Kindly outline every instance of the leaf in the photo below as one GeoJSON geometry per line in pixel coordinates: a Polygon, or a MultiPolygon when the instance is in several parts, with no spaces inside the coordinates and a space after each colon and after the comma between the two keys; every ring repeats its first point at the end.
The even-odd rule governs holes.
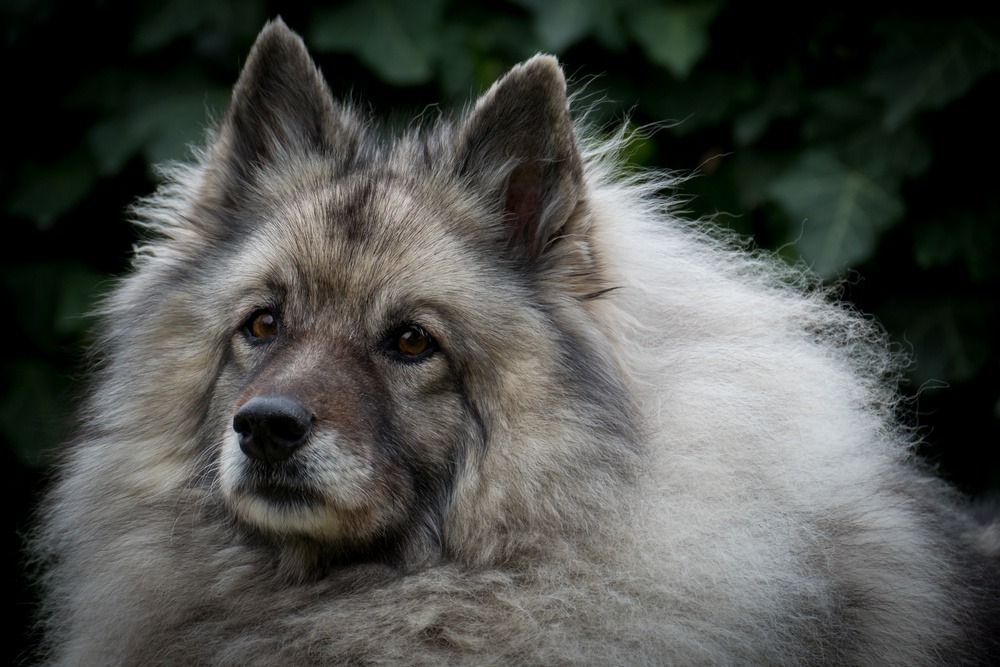
{"type": "Polygon", "coordinates": [[[701,2],[688,4],[654,5],[639,6],[626,13],[625,20],[628,29],[642,47],[651,61],[664,67],[679,79],[685,79],[699,60],[707,53],[709,46],[708,28],[723,5],[719,2],[701,2]]]}
{"type": "Polygon", "coordinates": [[[798,113],[801,103],[799,88],[802,84],[787,76],[778,75],[771,80],[760,102],[754,107],[736,116],[733,126],[733,137],[739,144],[748,145],[758,140],[775,119],[790,117],[798,113]]]}
{"type": "Polygon", "coordinates": [[[598,4],[597,12],[592,29],[593,36],[599,44],[610,51],[618,53],[624,51],[632,41],[621,24],[619,13],[622,3],[612,0],[608,1],[598,4]]]}
{"type": "Polygon", "coordinates": [[[66,107],[75,111],[96,112],[102,116],[116,111],[126,102],[128,90],[132,84],[134,74],[119,68],[96,69],[87,75],[66,97],[66,107]]]}
{"type": "Polygon", "coordinates": [[[971,379],[981,370],[990,357],[990,342],[994,330],[992,322],[998,314],[996,303],[981,299],[950,297],[946,299],[902,299],[890,301],[879,309],[879,316],[892,331],[899,332],[905,344],[912,346],[915,364],[909,374],[920,384],[940,382],[955,383],[971,379]]]}
{"type": "Polygon", "coordinates": [[[880,114],[881,107],[877,100],[872,99],[857,85],[850,84],[806,92],[808,109],[803,121],[801,135],[804,142],[813,144],[825,142],[839,143],[844,135],[854,131],[859,127],[875,124],[882,130],[882,123],[875,118],[880,114]]]}
{"type": "Polygon", "coordinates": [[[915,123],[909,122],[890,129],[876,118],[879,109],[870,101],[863,98],[863,93],[851,86],[835,89],[826,89],[810,96],[811,111],[803,124],[803,138],[807,143],[828,145],[845,162],[882,181],[897,183],[922,175],[930,166],[932,155],[931,147],[915,123]]]}
{"type": "Polygon", "coordinates": [[[456,26],[442,26],[438,45],[440,57],[439,80],[442,89],[450,99],[465,101],[476,88],[475,82],[476,78],[475,73],[477,55],[469,43],[467,31],[463,30],[456,26]]]}
{"type": "Polygon", "coordinates": [[[68,410],[66,396],[68,381],[49,365],[35,360],[26,360],[17,362],[5,369],[5,375],[10,379],[11,389],[0,401],[0,429],[20,461],[31,468],[42,464],[46,452],[52,449],[65,439],[68,431],[68,410]]]}
{"type": "Polygon", "coordinates": [[[98,295],[104,276],[79,261],[55,261],[28,264],[6,265],[0,275],[3,285],[13,297],[18,324],[36,346],[51,347],[59,344],[58,336],[76,336],[88,329],[92,323],[88,316],[98,295]]]}
{"type": "Polygon", "coordinates": [[[315,10],[308,34],[310,43],[317,51],[338,51],[352,53],[389,84],[408,85],[425,83],[431,79],[432,67],[438,56],[436,40],[445,0],[425,0],[421,2],[410,2],[406,0],[355,0],[342,6],[315,10]]]}
{"type": "Polygon", "coordinates": [[[22,168],[22,176],[17,188],[5,206],[9,214],[26,217],[33,220],[37,228],[43,231],[51,229],[58,218],[72,209],[90,192],[97,180],[97,174],[94,166],[81,151],[74,151],[56,163],[47,166],[27,165],[22,168]]]}
{"type": "Polygon", "coordinates": [[[858,121],[870,117],[873,109],[873,103],[863,95],[856,85],[845,85],[843,86],[819,89],[810,94],[810,102],[817,109],[822,111],[824,115],[839,119],[845,119],[851,121],[858,121]]]}
{"type": "Polygon", "coordinates": [[[100,171],[103,176],[109,176],[118,173],[130,159],[138,153],[148,134],[148,130],[144,123],[130,115],[124,114],[95,124],[88,132],[86,138],[91,149],[95,154],[100,171]]]}
{"type": "Polygon", "coordinates": [[[675,135],[684,135],[705,127],[726,121],[735,106],[759,94],[759,86],[751,77],[712,72],[699,77],[697,81],[690,80],[664,85],[660,82],[651,83],[642,90],[641,106],[658,121],[675,123],[669,128],[675,135]]]}
{"type": "Polygon", "coordinates": [[[178,74],[178,79],[153,84],[139,83],[130,90],[127,101],[119,113],[93,126],[87,135],[87,141],[96,158],[101,173],[108,176],[118,173],[130,159],[140,153],[148,164],[187,158],[188,145],[202,143],[210,111],[223,110],[228,102],[229,91],[201,79],[189,80],[178,74]]]}
{"type": "Polygon", "coordinates": [[[758,152],[748,147],[735,153],[733,157],[734,181],[737,190],[738,202],[737,207],[733,210],[749,211],[760,206],[771,197],[767,189],[782,173],[788,169],[788,160],[775,155],[771,152],[758,152]]]}
{"type": "Polygon", "coordinates": [[[835,276],[846,266],[853,266],[870,258],[875,250],[879,234],[902,216],[905,207],[897,193],[888,189],[861,171],[849,168],[827,151],[812,150],[806,153],[786,172],[770,184],[767,191],[787,213],[794,223],[802,222],[801,235],[794,245],[817,273],[826,277],[835,276]]]}
{"type": "Polygon", "coordinates": [[[587,35],[598,23],[599,14],[608,9],[607,4],[590,0],[516,0],[516,3],[534,13],[534,27],[541,40],[542,47],[553,52],[561,52],[587,35]]]}
{"type": "Polygon", "coordinates": [[[69,262],[60,267],[58,287],[54,302],[53,323],[52,329],[56,335],[81,337],[92,328],[94,321],[94,305],[108,284],[108,277],[80,263],[69,262]]]}
{"type": "Polygon", "coordinates": [[[219,88],[212,90],[165,96],[145,120],[145,125],[147,132],[141,147],[141,153],[147,164],[159,164],[167,161],[188,159],[189,146],[201,144],[204,140],[206,128],[210,124],[209,117],[210,110],[223,110],[228,103],[229,91],[219,88]]]}
{"type": "Polygon", "coordinates": [[[436,43],[437,73],[441,87],[450,101],[457,106],[465,103],[472,97],[486,89],[509,69],[512,64],[526,59],[542,50],[526,18],[492,14],[473,8],[473,15],[460,17],[465,23],[451,22],[438,27],[439,33],[436,43]]]}
{"type": "Polygon", "coordinates": [[[973,283],[982,283],[1000,274],[996,259],[1000,251],[1000,231],[995,224],[984,224],[984,220],[999,219],[996,212],[960,211],[947,220],[936,219],[918,226],[914,229],[914,257],[919,267],[927,269],[958,263],[963,264],[973,283]]]}
{"type": "Polygon", "coordinates": [[[181,36],[193,33],[214,9],[217,3],[198,0],[168,0],[162,2],[145,5],[134,30],[132,43],[133,51],[140,53],[150,52],[163,47],[181,36]]]}
{"type": "Polygon", "coordinates": [[[907,123],[890,131],[871,121],[852,133],[840,137],[839,153],[847,163],[857,167],[874,178],[895,183],[923,174],[931,165],[932,153],[930,145],[918,132],[913,123],[907,123]]]}
{"type": "Polygon", "coordinates": [[[93,323],[89,316],[104,277],[80,262],[49,262],[36,264],[6,265],[0,275],[5,289],[13,297],[18,326],[26,339],[21,342],[19,359],[4,368],[5,379],[11,388],[0,399],[0,429],[18,457],[27,465],[39,465],[45,451],[55,446],[65,438],[68,412],[67,390],[70,384],[68,377],[47,362],[29,358],[40,350],[43,355],[63,354],[68,338],[78,342],[80,334],[93,323]]]}
{"type": "Polygon", "coordinates": [[[977,81],[989,72],[1000,68],[1000,42],[994,24],[989,29],[970,19],[951,22],[887,22],[881,27],[889,44],[875,57],[871,74],[865,84],[865,89],[883,99],[886,105],[883,121],[888,128],[896,128],[920,110],[939,108],[965,93],[977,81]]]}
{"type": "Polygon", "coordinates": [[[7,0],[0,5],[2,9],[2,22],[0,22],[0,32],[8,45],[18,44],[25,33],[30,34],[30,30],[47,19],[51,15],[56,4],[55,0],[7,0]]]}
{"type": "Polygon", "coordinates": [[[207,27],[221,36],[250,35],[261,28],[266,16],[261,0],[215,0],[208,2],[201,0],[168,0],[142,5],[142,12],[134,31],[132,45],[133,51],[140,54],[160,49],[181,37],[194,34],[207,27]]]}

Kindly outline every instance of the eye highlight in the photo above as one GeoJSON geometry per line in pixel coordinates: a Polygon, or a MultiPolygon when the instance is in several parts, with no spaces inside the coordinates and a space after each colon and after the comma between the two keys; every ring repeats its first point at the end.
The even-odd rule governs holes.
{"type": "Polygon", "coordinates": [[[270,309],[260,309],[251,314],[244,324],[243,329],[246,336],[253,342],[265,342],[277,336],[281,328],[281,323],[279,318],[270,309]]]}
{"type": "Polygon", "coordinates": [[[411,363],[425,360],[437,351],[438,347],[436,341],[421,327],[417,325],[406,325],[395,330],[386,342],[385,349],[392,359],[406,363],[411,363]]]}

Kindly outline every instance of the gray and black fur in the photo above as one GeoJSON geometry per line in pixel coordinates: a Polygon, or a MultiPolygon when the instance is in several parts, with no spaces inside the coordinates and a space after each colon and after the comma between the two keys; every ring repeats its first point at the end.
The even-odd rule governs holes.
{"type": "Polygon", "coordinates": [[[797,270],[731,246],[703,227],[673,217],[661,176],[622,176],[615,162],[617,143],[594,141],[571,121],[563,74],[554,58],[538,55],[504,75],[463,117],[386,140],[354,110],[335,101],[299,38],[278,19],[263,28],[236,86],[231,107],[195,163],[168,168],[166,184],[135,210],[151,238],[136,250],[134,268],[105,302],[93,380],[78,439],[69,446],[33,543],[44,570],[44,663],[65,664],[973,664],[997,660],[999,526],[973,520],[958,496],[912,461],[912,438],[897,420],[896,363],[875,326],[832,301],[797,270]]]}

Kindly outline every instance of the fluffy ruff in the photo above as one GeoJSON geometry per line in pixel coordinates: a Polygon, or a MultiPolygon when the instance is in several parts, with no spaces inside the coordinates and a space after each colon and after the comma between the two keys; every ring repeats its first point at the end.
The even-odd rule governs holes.
{"type": "Polygon", "coordinates": [[[167,168],[165,184],[135,210],[150,235],[104,306],[92,385],[78,437],[68,449],[33,542],[45,588],[43,661],[54,664],[925,664],[986,662],[997,657],[997,527],[976,525],[957,496],[912,459],[913,434],[900,423],[895,358],[878,327],[834,300],[803,271],[732,243],[705,223],[682,222],[672,214],[663,175],[622,175],[618,140],[598,141],[570,122],[563,76],[553,58],[537,56],[501,79],[463,116],[386,141],[350,108],[334,102],[299,39],[278,21],[264,28],[237,85],[231,108],[195,164],[167,168]],[[289,395],[311,415],[305,442],[279,463],[246,447],[232,424],[249,399],[289,395]],[[413,330],[430,343],[414,349],[413,330]]]}

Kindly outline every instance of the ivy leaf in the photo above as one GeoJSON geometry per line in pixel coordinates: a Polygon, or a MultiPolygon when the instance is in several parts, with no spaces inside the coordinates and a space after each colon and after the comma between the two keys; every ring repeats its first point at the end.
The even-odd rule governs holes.
{"type": "Polygon", "coordinates": [[[850,121],[857,121],[870,117],[873,110],[873,102],[865,97],[857,85],[845,85],[816,90],[809,95],[811,105],[817,109],[822,110],[823,114],[832,118],[850,121]]]}
{"type": "Polygon", "coordinates": [[[67,397],[68,380],[49,365],[35,360],[25,360],[17,362],[5,369],[5,375],[10,378],[11,390],[0,399],[0,429],[20,461],[27,466],[36,467],[44,464],[44,454],[58,445],[67,436],[69,411],[67,397]]]}
{"type": "Polygon", "coordinates": [[[201,0],[168,0],[163,2],[145,4],[133,35],[132,47],[135,52],[141,54],[160,49],[183,36],[194,34],[205,27],[209,27],[218,39],[237,35],[248,36],[259,30],[266,17],[263,4],[260,0],[215,0],[208,2],[201,0]]]}
{"type": "Polygon", "coordinates": [[[51,229],[57,219],[68,212],[88,195],[97,181],[97,174],[93,164],[81,151],[74,151],[54,164],[43,167],[36,165],[23,166],[23,173],[18,187],[6,205],[7,212],[13,215],[26,217],[33,220],[37,228],[43,231],[51,229]]]}
{"type": "Polygon", "coordinates": [[[733,125],[733,137],[740,145],[748,145],[758,140],[775,119],[790,117],[798,113],[801,103],[800,94],[801,82],[793,80],[790,76],[778,76],[772,79],[759,103],[753,108],[736,116],[733,125]]]}
{"type": "Polygon", "coordinates": [[[18,324],[36,346],[44,348],[54,348],[61,345],[62,336],[77,336],[89,328],[92,323],[89,314],[98,295],[100,286],[105,277],[81,262],[75,261],[53,261],[7,266],[0,274],[0,281],[13,297],[18,324]]]}
{"type": "Polygon", "coordinates": [[[839,143],[844,135],[855,131],[862,126],[875,125],[879,131],[885,131],[880,121],[872,121],[881,113],[881,105],[865,93],[860,86],[849,84],[808,92],[808,110],[802,122],[801,137],[806,144],[831,143],[839,143]]]}
{"type": "Polygon", "coordinates": [[[406,0],[356,0],[342,6],[316,10],[308,32],[310,45],[319,51],[338,51],[352,53],[389,84],[410,85],[425,83],[431,79],[433,63],[437,60],[438,51],[436,40],[445,0],[425,0],[421,2],[410,2],[406,0]]]}
{"type": "Polygon", "coordinates": [[[515,0],[518,4],[534,13],[534,26],[544,48],[554,52],[562,51],[586,36],[598,22],[598,15],[608,8],[606,4],[589,0],[515,0]]]}
{"type": "Polygon", "coordinates": [[[665,86],[660,83],[651,84],[643,89],[641,99],[642,107],[657,120],[674,123],[670,128],[673,134],[682,135],[726,121],[735,106],[759,95],[759,86],[752,78],[721,73],[709,73],[694,81],[688,80],[665,86]]]}
{"type": "Polygon", "coordinates": [[[902,125],[891,131],[887,131],[877,123],[872,122],[863,126],[853,133],[840,137],[839,153],[848,164],[857,165],[867,174],[884,182],[900,183],[905,179],[921,176],[930,166],[932,157],[931,147],[911,122],[902,125]]]}
{"type": "Polygon", "coordinates": [[[651,61],[667,69],[679,80],[688,76],[696,63],[707,53],[709,46],[709,26],[723,5],[718,2],[701,2],[696,4],[649,5],[637,7],[627,13],[625,17],[626,26],[644,50],[651,61]]]}
{"type": "Polygon", "coordinates": [[[444,26],[444,38],[438,44],[440,58],[438,67],[443,86],[455,102],[461,104],[467,102],[469,97],[485,90],[509,69],[511,64],[524,60],[543,49],[525,17],[485,14],[468,20],[474,22],[474,27],[452,23],[444,26]]]}
{"type": "Polygon", "coordinates": [[[918,225],[914,230],[914,257],[919,267],[927,269],[948,265],[956,262],[964,265],[972,281],[976,283],[982,283],[1000,274],[996,259],[1000,251],[1000,239],[995,225],[983,224],[984,220],[1000,218],[996,212],[982,212],[960,211],[947,221],[939,220],[918,225]]]}
{"type": "Polygon", "coordinates": [[[51,15],[56,4],[56,0],[23,0],[19,2],[8,0],[1,5],[3,18],[0,33],[6,41],[7,45],[20,43],[23,35],[37,25],[43,22],[51,15]]]}
{"type": "Polygon", "coordinates": [[[866,82],[865,89],[885,100],[886,107],[883,120],[887,127],[896,128],[919,110],[939,108],[965,93],[977,81],[989,72],[1000,68],[1000,40],[995,29],[990,31],[971,19],[948,23],[932,22],[887,22],[881,27],[888,41],[886,49],[875,57],[872,72],[866,82]]]}
{"type": "Polygon", "coordinates": [[[450,99],[465,101],[475,86],[475,70],[477,58],[467,42],[467,33],[456,26],[441,26],[439,38],[440,67],[438,73],[438,77],[441,88],[450,99]]]}
{"type": "Polygon", "coordinates": [[[838,274],[846,266],[853,266],[868,259],[874,254],[879,234],[902,216],[905,207],[897,193],[888,189],[861,171],[847,167],[829,152],[815,150],[804,153],[789,170],[770,184],[767,191],[787,213],[793,223],[802,222],[801,235],[795,246],[818,274],[828,277],[838,274]]]}
{"type": "Polygon", "coordinates": [[[103,175],[117,174],[129,159],[140,153],[147,163],[156,163],[187,158],[188,145],[202,143],[210,111],[224,109],[228,101],[230,91],[204,81],[177,80],[156,85],[138,84],[129,92],[128,98],[120,112],[93,126],[88,133],[87,140],[103,175]]]}
{"type": "Polygon", "coordinates": [[[912,346],[916,364],[909,372],[918,384],[946,382],[951,383],[967,381],[977,374],[990,357],[989,341],[997,311],[996,303],[980,299],[962,299],[953,297],[948,299],[900,299],[887,302],[879,311],[880,318],[908,344],[912,346]]]}
{"type": "Polygon", "coordinates": [[[788,169],[788,159],[777,156],[770,152],[758,152],[749,147],[735,153],[733,157],[734,181],[737,198],[737,207],[733,210],[748,211],[758,208],[770,198],[767,188],[788,169]]]}
{"type": "Polygon", "coordinates": [[[81,263],[75,262],[68,262],[60,269],[58,291],[54,301],[54,308],[52,329],[54,333],[60,336],[80,338],[90,331],[94,323],[94,305],[108,285],[108,277],[81,263]]]}
{"type": "Polygon", "coordinates": [[[830,145],[847,164],[857,166],[874,178],[895,183],[922,175],[930,166],[932,155],[931,147],[915,123],[905,123],[890,129],[873,117],[878,114],[878,108],[858,90],[851,86],[826,89],[810,95],[811,112],[803,124],[802,136],[807,143],[830,145]]]}

